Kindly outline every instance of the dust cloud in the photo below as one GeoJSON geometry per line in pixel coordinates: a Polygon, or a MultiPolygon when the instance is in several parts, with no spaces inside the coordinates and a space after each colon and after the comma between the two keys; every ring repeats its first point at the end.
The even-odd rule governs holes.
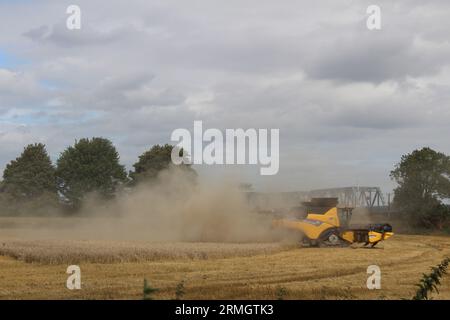
{"type": "Polygon", "coordinates": [[[376,223],[370,213],[369,209],[360,207],[356,208],[354,208],[353,211],[351,222],[353,224],[358,224],[364,225],[374,223],[376,223]]]}
{"type": "Polygon", "coordinates": [[[157,179],[151,183],[142,183],[132,188],[125,188],[113,200],[103,201],[94,194],[89,195],[85,200],[80,212],[70,217],[54,217],[22,218],[25,225],[32,220],[32,226],[28,224],[27,228],[16,228],[8,231],[13,238],[31,239],[120,240],[169,241],[200,242],[270,242],[275,236],[271,228],[271,217],[255,213],[248,205],[244,195],[233,181],[219,182],[200,180],[193,184],[192,176],[176,167],[172,167],[160,173],[157,179]]]}

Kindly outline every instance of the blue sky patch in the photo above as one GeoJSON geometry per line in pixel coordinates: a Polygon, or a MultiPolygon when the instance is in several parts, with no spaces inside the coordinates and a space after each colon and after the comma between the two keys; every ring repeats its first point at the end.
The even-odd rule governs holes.
{"type": "Polygon", "coordinates": [[[13,68],[25,63],[26,61],[8,53],[4,50],[0,49],[0,68],[13,68]]]}

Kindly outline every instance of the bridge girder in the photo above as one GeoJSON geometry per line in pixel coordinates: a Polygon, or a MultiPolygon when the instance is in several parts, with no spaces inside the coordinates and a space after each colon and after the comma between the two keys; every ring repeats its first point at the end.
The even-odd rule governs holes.
{"type": "Polygon", "coordinates": [[[386,206],[385,200],[380,188],[378,187],[356,187],[352,187],[334,188],[313,190],[309,192],[309,197],[335,197],[339,199],[339,204],[343,206],[354,207],[365,207],[370,208],[377,207],[386,206]]]}

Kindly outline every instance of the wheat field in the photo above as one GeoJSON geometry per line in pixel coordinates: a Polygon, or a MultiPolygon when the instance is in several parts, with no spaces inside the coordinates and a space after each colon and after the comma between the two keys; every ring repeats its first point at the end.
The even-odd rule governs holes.
{"type": "Polygon", "coordinates": [[[186,260],[198,260],[252,256],[260,254],[270,254],[293,247],[279,243],[250,243],[234,244],[230,243],[154,242],[124,241],[100,241],[40,240],[35,241],[0,241],[0,256],[8,256],[27,263],[58,264],[102,263],[100,264],[132,262],[186,260]]]}
{"type": "MultiPolygon", "coordinates": [[[[0,299],[142,299],[143,278],[148,279],[153,287],[159,288],[154,299],[174,299],[176,285],[184,280],[186,293],[184,299],[276,299],[281,289],[285,292],[284,299],[409,299],[414,295],[415,287],[423,273],[427,273],[446,256],[450,256],[450,238],[438,236],[418,236],[396,235],[377,249],[355,248],[301,248],[277,244],[151,243],[80,241],[34,241],[0,240],[0,299]],[[68,276],[65,272],[69,264],[79,264],[82,276],[82,289],[71,291],[64,287],[68,276]],[[377,264],[382,272],[382,290],[368,290],[366,286],[368,265],[377,264]]],[[[434,295],[434,299],[450,299],[450,278],[447,274],[443,279],[439,295],[434,295]]]]}

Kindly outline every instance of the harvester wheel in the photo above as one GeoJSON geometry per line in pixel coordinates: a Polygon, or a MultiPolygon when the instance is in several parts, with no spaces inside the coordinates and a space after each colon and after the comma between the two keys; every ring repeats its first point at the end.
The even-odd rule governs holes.
{"type": "Polygon", "coordinates": [[[344,247],[349,246],[349,243],[344,240],[340,238],[338,229],[332,229],[330,230],[326,230],[319,238],[319,246],[322,247],[344,247]]]}

